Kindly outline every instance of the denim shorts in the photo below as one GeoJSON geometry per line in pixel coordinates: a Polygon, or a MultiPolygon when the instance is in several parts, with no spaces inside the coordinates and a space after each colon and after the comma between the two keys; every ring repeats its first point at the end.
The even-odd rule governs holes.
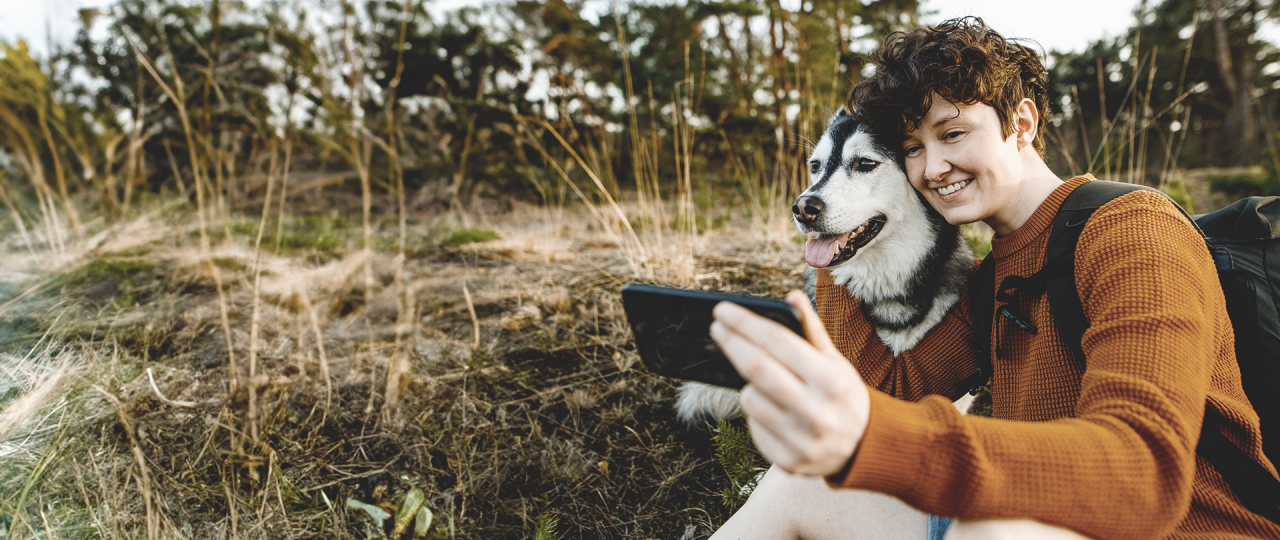
{"type": "Polygon", "coordinates": [[[941,517],[930,514],[928,517],[928,540],[943,540],[948,530],[954,521],[951,518],[941,517]]]}

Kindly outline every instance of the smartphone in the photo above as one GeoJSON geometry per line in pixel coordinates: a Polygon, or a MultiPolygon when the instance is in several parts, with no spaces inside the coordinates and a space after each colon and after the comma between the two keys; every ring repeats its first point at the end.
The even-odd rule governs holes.
{"type": "Polygon", "coordinates": [[[642,361],[650,371],[669,377],[706,383],[740,390],[746,383],[710,337],[709,328],[713,321],[712,308],[721,301],[733,302],[783,325],[802,337],[805,335],[800,313],[787,303],[776,299],[688,290],[631,283],[622,288],[624,308],[635,337],[636,345],[642,361]]]}

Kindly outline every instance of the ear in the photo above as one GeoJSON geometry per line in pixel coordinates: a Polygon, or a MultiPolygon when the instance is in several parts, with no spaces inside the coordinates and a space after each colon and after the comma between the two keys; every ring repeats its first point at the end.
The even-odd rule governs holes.
{"type": "Polygon", "coordinates": [[[840,119],[845,118],[852,117],[851,113],[846,107],[842,105],[828,120],[828,127],[833,124],[840,119]]]}
{"type": "Polygon", "coordinates": [[[1016,130],[1013,135],[1017,137],[1017,144],[1019,149],[1032,144],[1037,134],[1040,123],[1041,114],[1032,100],[1028,98],[1024,98],[1019,104],[1015,111],[1014,126],[1016,130]]]}

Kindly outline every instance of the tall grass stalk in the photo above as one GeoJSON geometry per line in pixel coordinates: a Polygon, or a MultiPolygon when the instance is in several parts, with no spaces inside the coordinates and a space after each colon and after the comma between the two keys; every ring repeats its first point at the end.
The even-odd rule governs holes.
{"type": "MultiPolygon", "coordinates": [[[[345,78],[349,100],[347,104],[351,135],[344,153],[351,165],[356,169],[361,186],[362,230],[362,249],[373,251],[371,218],[372,202],[370,168],[373,146],[372,140],[362,135],[365,131],[363,113],[360,108],[363,95],[364,75],[353,53],[350,20],[355,11],[349,0],[340,1],[342,12],[342,52],[346,65],[350,68],[345,78]]],[[[371,302],[374,283],[372,260],[365,267],[365,285],[364,289],[366,305],[371,302]]]]}
{"type": "Polygon", "coordinates": [[[1177,98],[1156,112],[1151,103],[1158,73],[1156,59],[1159,49],[1154,46],[1148,51],[1142,49],[1141,30],[1136,34],[1128,64],[1131,76],[1119,109],[1113,117],[1107,115],[1105,66],[1101,58],[1097,59],[1099,93],[1101,138],[1093,145],[1088,134],[1088,119],[1084,116],[1077,87],[1072,87],[1070,97],[1074,107],[1074,124],[1066,121],[1058,126],[1046,123],[1043,128],[1048,139],[1065,159],[1070,170],[1075,174],[1092,173],[1104,179],[1140,184],[1151,184],[1165,191],[1178,176],[1178,158],[1189,130],[1190,108],[1183,103],[1194,91],[1184,88],[1198,16],[1193,18],[1192,31],[1187,41],[1179,77],[1177,98]],[[1066,133],[1078,129],[1080,143],[1086,158],[1083,163],[1076,162],[1070,150],[1074,136],[1066,133]],[[1158,171],[1148,171],[1148,164],[1152,159],[1152,141],[1158,141],[1159,150],[1163,152],[1158,171]],[[1169,116],[1183,127],[1176,132],[1162,125],[1169,116]]]}
{"type": "Polygon", "coordinates": [[[33,259],[38,260],[32,241],[23,220],[12,199],[9,194],[9,190],[7,184],[7,176],[0,172],[0,198],[4,203],[9,212],[22,239],[33,259]]]}
{"type": "Polygon", "coordinates": [[[219,267],[213,263],[206,219],[206,205],[204,199],[206,181],[201,167],[190,119],[185,106],[185,87],[180,74],[175,71],[173,89],[169,86],[157,71],[138,45],[136,40],[130,33],[124,33],[134,51],[136,57],[173,103],[177,110],[187,144],[194,182],[197,206],[197,218],[201,249],[201,259],[206,270],[214,279],[220,310],[220,316],[226,342],[229,365],[229,391],[233,396],[238,388],[239,374],[235,356],[233,339],[230,324],[227,293],[224,288],[219,267]]]}
{"type": "MultiPolygon", "coordinates": [[[[595,221],[620,248],[632,275],[643,279],[669,281],[685,285],[693,283],[698,235],[693,181],[692,152],[696,129],[689,120],[694,115],[698,101],[697,80],[689,66],[689,50],[686,46],[686,77],[678,83],[672,100],[670,117],[672,162],[668,168],[662,165],[658,120],[651,116],[648,131],[641,124],[627,50],[627,39],[619,16],[614,16],[622,57],[628,113],[632,172],[635,179],[636,213],[629,214],[617,198],[617,181],[612,181],[610,135],[603,126],[597,128],[593,138],[575,137],[583,146],[575,146],[551,123],[541,118],[523,121],[527,140],[555,170],[564,182],[587,206],[595,221]],[[574,164],[586,174],[595,188],[590,195],[582,190],[565,169],[542,145],[538,132],[550,134],[560,144],[574,164]],[[670,201],[664,201],[663,172],[672,173],[676,190],[670,201]],[[668,219],[667,204],[674,204],[674,216],[668,219]],[[608,207],[605,211],[595,202],[598,198],[608,207]],[[536,124],[541,130],[532,129],[531,123],[536,124]]],[[[651,115],[657,108],[650,85],[649,98],[651,115]]],[[[567,117],[567,111],[561,111],[561,117],[567,117]]]]}
{"type": "Polygon", "coordinates": [[[398,406],[400,389],[411,367],[405,347],[416,310],[415,301],[412,290],[407,284],[405,263],[406,259],[407,223],[404,180],[398,149],[398,132],[396,103],[397,91],[404,69],[404,54],[408,23],[411,16],[412,0],[405,0],[401,16],[395,73],[389,85],[386,112],[389,142],[381,144],[388,155],[395,183],[398,225],[397,254],[394,260],[394,282],[397,299],[398,314],[394,332],[395,338],[393,353],[389,361],[384,397],[383,412],[385,418],[389,419],[398,406]]]}
{"type": "MultiPolygon", "coordinates": [[[[12,149],[12,156],[34,189],[46,242],[55,253],[64,253],[65,245],[56,203],[57,196],[48,184],[36,136],[32,134],[32,129],[23,117],[29,108],[40,109],[48,105],[40,98],[47,86],[47,81],[38,64],[28,55],[24,44],[20,41],[16,48],[7,46],[0,50],[0,78],[6,82],[0,88],[0,142],[12,149]]],[[[68,203],[63,201],[64,208],[68,203]]]]}
{"type": "Polygon", "coordinates": [[[269,218],[273,194],[274,180],[277,173],[278,157],[279,152],[273,149],[270,156],[270,163],[268,169],[266,191],[254,244],[253,274],[254,278],[252,297],[249,355],[249,369],[248,418],[251,438],[256,443],[259,439],[259,428],[257,414],[257,391],[259,384],[257,376],[257,358],[260,328],[260,315],[262,240],[269,218]]]}

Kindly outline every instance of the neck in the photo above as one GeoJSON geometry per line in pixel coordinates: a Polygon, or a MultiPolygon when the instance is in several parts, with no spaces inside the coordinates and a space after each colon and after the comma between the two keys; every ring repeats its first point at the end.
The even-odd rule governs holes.
{"type": "Polygon", "coordinates": [[[984,220],[995,232],[996,237],[1006,236],[1021,227],[1062,182],[1044,162],[1042,158],[1029,145],[1020,152],[1021,156],[1023,176],[1017,192],[1002,209],[984,220]]]}

